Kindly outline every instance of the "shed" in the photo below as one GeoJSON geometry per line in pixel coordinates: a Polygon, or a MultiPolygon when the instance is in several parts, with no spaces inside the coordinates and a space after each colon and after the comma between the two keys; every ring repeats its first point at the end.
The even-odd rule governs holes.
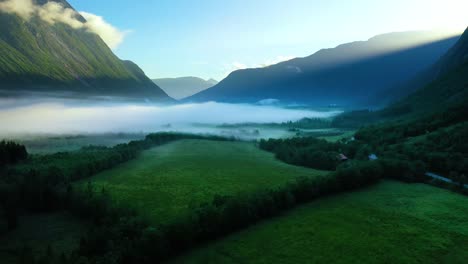
{"type": "Polygon", "coordinates": [[[348,157],[343,154],[339,154],[337,157],[341,162],[345,162],[345,161],[349,160],[348,157]]]}

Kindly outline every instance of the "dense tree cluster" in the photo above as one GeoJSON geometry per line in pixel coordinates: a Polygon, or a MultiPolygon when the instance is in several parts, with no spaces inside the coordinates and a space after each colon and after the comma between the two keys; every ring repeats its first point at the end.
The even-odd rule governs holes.
{"type": "Polygon", "coordinates": [[[419,164],[429,171],[439,173],[446,177],[459,182],[464,176],[468,175],[468,107],[459,105],[440,113],[428,116],[393,122],[385,124],[371,126],[361,129],[357,132],[355,137],[362,144],[366,144],[372,149],[384,157],[419,164]]]}
{"type": "Polygon", "coordinates": [[[335,170],[340,161],[338,156],[345,148],[344,144],[340,143],[331,143],[324,140],[311,137],[294,137],[296,138],[280,139],[275,139],[261,140],[258,145],[261,149],[275,153],[275,157],[287,163],[324,170],[335,170]]]}
{"type": "Polygon", "coordinates": [[[26,159],[28,156],[28,154],[25,147],[21,145],[14,142],[6,141],[1,141],[0,144],[0,168],[10,164],[15,164],[21,161],[26,159]]]}
{"type": "Polygon", "coordinates": [[[335,117],[331,123],[331,127],[338,128],[360,128],[364,126],[397,118],[412,113],[413,110],[411,106],[407,104],[403,104],[401,105],[395,105],[391,107],[376,111],[366,110],[359,110],[347,112],[341,114],[335,117]]]}

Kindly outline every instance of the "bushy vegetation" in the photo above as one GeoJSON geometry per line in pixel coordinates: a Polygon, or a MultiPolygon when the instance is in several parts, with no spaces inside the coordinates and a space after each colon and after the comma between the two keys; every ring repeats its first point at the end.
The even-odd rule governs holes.
{"type": "Polygon", "coordinates": [[[338,157],[344,146],[340,143],[332,143],[322,139],[318,139],[311,137],[295,137],[297,138],[279,139],[274,139],[262,140],[258,143],[260,148],[274,153],[277,158],[288,163],[323,170],[335,170],[340,161],[338,157]]]}
{"type": "Polygon", "coordinates": [[[278,159],[288,163],[317,169],[333,171],[340,165],[349,166],[354,165],[346,162],[352,160],[363,161],[368,160],[368,156],[372,153],[372,148],[353,139],[353,137],[343,138],[337,141],[333,142],[324,139],[320,139],[312,137],[297,137],[285,139],[271,139],[259,141],[259,147],[264,150],[273,152],[278,159]],[[345,155],[342,158],[341,154],[345,155]],[[348,159],[343,160],[344,157],[348,159]]]}
{"type": "MultiPolygon", "coordinates": [[[[65,212],[53,212],[49,213],[33,214],[25,213],[19,216],[20,225],[16,229],[6,233],[1,232],[0,239],[0,262],[3,264],[18,264],[18,256],[30,257],[33,256],[39,257],[50,253],[58,258],[63,253],[67,255],[77,248],[81,237],[87,230],[87,222],[81,220],[72,214],[65,212]]],[[[50,263],[43,261],[39,263],[50,263]]],[[[26,260],[21,263],[28,263],[26,260]]],[[[62,262],[59,264],[64,264],[67,262],[62,262]]]]}

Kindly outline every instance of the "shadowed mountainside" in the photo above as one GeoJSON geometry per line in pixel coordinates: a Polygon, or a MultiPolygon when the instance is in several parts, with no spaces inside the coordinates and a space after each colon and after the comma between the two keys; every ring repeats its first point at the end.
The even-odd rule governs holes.
{"type": "Polygon", "coordinates": [[[334,126],[343,127],[360,127],[367,124],[390,119],[403,119],[409,117],[415,117],[431,115],[435,113],[450,113],[460,115],[454,111],[464,111],[468,102],[468,28],[456,44],[443,56],[429,68],[397,90],[392,93],[401,93],[403,92],[411,94],[398,101],[395,101],[385,108],[378,111],[372,111],[364,110],[345,113],[335,118],[334,122],[334,126]]]}

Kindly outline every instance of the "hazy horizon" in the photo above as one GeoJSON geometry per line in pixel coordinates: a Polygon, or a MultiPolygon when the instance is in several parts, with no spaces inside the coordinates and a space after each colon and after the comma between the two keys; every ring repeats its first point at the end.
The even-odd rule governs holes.
{"type": "MultiPolygon", "coordinates": [[[[0,136],[46,134],[120,133],[148,133],[162,131],[174,131],[204,133],[214,132],[209,126],[225,124],[258,123],[278,123],[290,121],[296,121],[303,118],[329,118],[341,112],[335,110],[325,111],[316,111],[304,109],[290,109],[273,106],[264,106],[248,104],[232,104],[211,102],[195,104],[160,105],[154,104],[119,103],[54,99],[42,99],[41,102],[35,101],[22,101],[21,105],[11,100],[9,106],[4,105],[0,112],[0,122],[3,126],[0,136]]],[[[7,101],[0,101],[1,104],[7,101]]]]}

